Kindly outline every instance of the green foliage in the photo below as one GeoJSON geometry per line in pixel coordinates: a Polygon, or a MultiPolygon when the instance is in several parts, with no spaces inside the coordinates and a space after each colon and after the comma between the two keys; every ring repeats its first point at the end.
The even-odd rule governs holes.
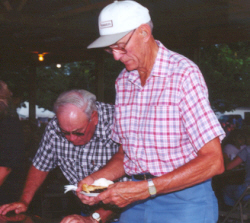
{"type": "Polygon", "coordinates": [[[13,93],[13,96],[19,98],[23,101],[27,100],[29,92],[28,89],[28,70],[26,69],[20,71],[20,70],[18,71],[14,69],[12,70],[13,69],[4,70],[6,69],[2,70],[1,69],[1,73],[0,80],[1,80],[5,81],[9,88],[13,93]]]}
{"type": "Polygon", "coordinates": [[[200,67],[205,79],[208,86],[211,104],[214,110],[222,112],[227,111],[233,110],[237,107],[250,107],[250,81],[249,64],[250,60],[249,47],[248,48],[249,43],[245,42],[238,42],[240,43],[224,44],[217,44],[212,46],[204,47],[201,50],[200,67]]]}
{"type": "Polygon", "coordinates": [[[93,93],[94,93],[95,89],[95,82],[94,84],[95,78],[94,73],[95,65],[93,61],[81,61],[77,62],[62,64],[61,68],[57,68],[56,65],[41,67],[37,68],[37,99],[38,105],[47,109],[52,110],[53,108],[53,104],[60,93],[68,90],[77,89],[85,89],[93,93]]]}
{"type": "MultiPolygon", "coordinates": [[[[200,64],[199,65],[204,76],[208,86],[211,104],[214,110],[223,112],[228,111],[241,106],[250,107],[250,79],[249,66],[250,62],[249,45],[249,41],[229,44],[218,44],[201,48],[200,64]]],[[[85,89],[95,94],[96,87],[95,66],[95,61],[83,61],[64,64],[59,68],[54,65],[37,68],[37,81],[36,86],[37,90],[36,94],[37,105],[47,109],[52,110],[54,102],[60,93],[67,90],[76,89],[85,89]]],[[[5,81],[13,92],[15,96],[19,96],[24,101],[29,99],[29,68],[21,70],[2,70],[0,79],[5,81]]],[[[115,103],[115,81],[120,72],[125,66],[121,63],[116,61],[111,57],[107,57],[104,61],[104,101],[110,103],[115,103]]]]}
{"type": "Polygon", "coordinates": [[[105,102],[110,103],[115,103],[115,94],[116,96],[115,87],[115,81],[119,74],[122,70],[124,67],[124,65],[120,62],[115,61],[113,58],[109,57],[105,59],[104,64],[105,69],[104,72],[104,86],[105,102]]]}

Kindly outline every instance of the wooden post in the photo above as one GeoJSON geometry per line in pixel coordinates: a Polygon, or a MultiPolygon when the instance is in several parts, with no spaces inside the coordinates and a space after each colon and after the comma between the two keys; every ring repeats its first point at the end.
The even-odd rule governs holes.
{"type": "Polygon", "coordinates": [[[29,103],[29,121],[32,123],[36,123],[36,68],[35,64],[31,64],[29,70],[29,103]]]}
{"type": "Polygon", "coordinates": [[[191,37],[190,45],[189,49],[190,53],[190,57],[199,67],[200,59],[200,51],[199,36],[199,32],[197,31],[195,31],[191,37]]]}
{"type": "Polygon", "coordinates": [[[97,100],[103,102],[104,100],[104,61],[103,54],[101,53],[97,53],[95,58],[96,72],[96,76],[97,80],[96,85],[96,92],[97,100]]]}

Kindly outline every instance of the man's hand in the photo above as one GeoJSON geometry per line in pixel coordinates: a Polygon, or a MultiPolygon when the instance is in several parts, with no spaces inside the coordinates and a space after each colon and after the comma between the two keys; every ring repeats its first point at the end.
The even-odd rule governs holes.
{"type": "Polygon", "coordinates": [[[20,214],[18,215],[8,216],[4,215],[0,215],[0,223],[18,222],[27,223],[34,223],[34,222],[31,217],[28,216],[24,214],[20,214]]]}
{"type": "Polygon", "coordinates": [[[10,173],[11,172],[11,168],[0,166],[0,187],[2,185],[7,177],[10,173]]]}
{"type": "Polygon", "coordinates": [[[27,177],[26,182],[20,201],[7,204],[0,206],[0,215],[6,215],[8,212],[13,211],[17,214],[21,213],[22,212],[26,212],[28,208],[28,206],[32,199],[35,193],[39,187],[41,185],[48,174],[50,172],[47,172],[41,171],[37,169],[32,165],[30,169],[27,177]]]}
{"type": "Polygon", "coordinates": [[[90,176],[88,176],[78,183],[78,187],[76,191],[77,195],[82,202],[83,203],[89,205],[93,205],[98,203],[100,201],[95,201],[97,200],[93,197],[89,197],[79,192],[83,191],[82,190],[82,186],[84,183],[90,185],[96,180],[90,176]]]}
{"type": "Polygon", "coordinates": [[[110,204],[115,205],[119,207],[124,207],[136,201],[145,199],[149,197],[150,195],[148,191],[148,185],[147,181],[143,181],[137,182],[130,181],[128,182],[124,182],[116,183],[112,185],[109,186],[107,190],[101,193],[95,198],[97,203],[98,200],[101,201],[106,204],[110,204]]]}
{"type": "Polygon", "coordinates": [[[0,215],[6,215],[7,213],[11,211],[15,211],[16,214],[18,214],[22,212],[26,212],[28,207],[25,203],[21,202],[15,202],[13,203],[7,204],[0,206],[0,215]]]}
{"type": "Polygon", "coordinates": [[[10,221],[12,222],[19,221],[24,221],[26,219],[26,215],[24,214],[18,214],[20,215],[8,216],[0,215],[0,223],[2,223],[6,222],[6,223],[10,221]]]}
{"type": "Polygon", "coordinates": [[[87,184],[90,185],[94,183],[95,179],[90,175],[88,176],[82,180],[78,183],[78,187],[76,191],[78,192],[82,191],[82,188],[83,184],[87,184]]]}
{"type": "Polygon", "coordinates": [[[70,215],[62,219],[63,220],[59,223],[94,223],[96,222],[93,218],[89,216],[90,217],[85,217],[78,215],[74,214],[76,215],[70,215]]]}

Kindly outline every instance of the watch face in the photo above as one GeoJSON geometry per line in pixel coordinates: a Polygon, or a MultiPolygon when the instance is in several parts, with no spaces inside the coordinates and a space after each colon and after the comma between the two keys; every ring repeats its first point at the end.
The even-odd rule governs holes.
{"type": "Polygon", "coordinates": [[[94,213],[93,212],[92,217],[96,220],[100,218],[100,214],[98,213],[94,213]]]}
{"type": "Polygon", "coordinates": [[[149,191],[151,195],[155,195],[156,193],[156,189],[153,185],[152,187],[149,187],[149,191]]]}
{"type": "Polygon", "coordinates": [[[149,191],[149,192],[151,196],[155,196],[157,192],[154,184],[152,180],[150,179],[149,178],[148,183],[149,189],[148,187],[149,191]]]}

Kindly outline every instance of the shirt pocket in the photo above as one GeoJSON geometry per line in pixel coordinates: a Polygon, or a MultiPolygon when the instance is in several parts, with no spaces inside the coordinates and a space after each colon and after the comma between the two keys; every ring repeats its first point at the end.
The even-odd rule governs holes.
{"type": "Polygon", "coordinates": [[[87,165],[86,167],[90,174],[97,171],[107,163],[110,158],[111,160],[112,155],[110,151],[111,149],[107,143],[107,139],[103,139],[97,138],[96,137],[95,142],[89,149],[89,153],[87,158],[86,159],[87,165]]]}
{"type": "Polygon", "coordinates": [[[165,147],[170,148],[179,145],[182,126],[181,123],[180,115],[178,106],[172,105],[162,105],[160,106],[148,106],[147,112],[146,112],[144,120],[142,120],[141,129],[141,136],[148,145],[153,145],[161,148],[165,147]]]}
{"type": "Polygon", "coordinates": [[[76,162],[74,159],[70,158],[62,157],[58,157],[58,165],[61,170],[64,174],[64,175],[73,177],[73,178],[78,179],[77,175],[76,162]]]}
{"type": "Polygon", "coordinates": [[[120,137],[120,138],[127,139],[129,138],[132,132],[136,131],[136,129],[138,122],[138,114],[137,109],[135,106],[131,105],[128,105],[124,106],[117,106],[116,109],[116,115],[115,119],[116,121],[116,125],[117,131],[120,137]]]}

